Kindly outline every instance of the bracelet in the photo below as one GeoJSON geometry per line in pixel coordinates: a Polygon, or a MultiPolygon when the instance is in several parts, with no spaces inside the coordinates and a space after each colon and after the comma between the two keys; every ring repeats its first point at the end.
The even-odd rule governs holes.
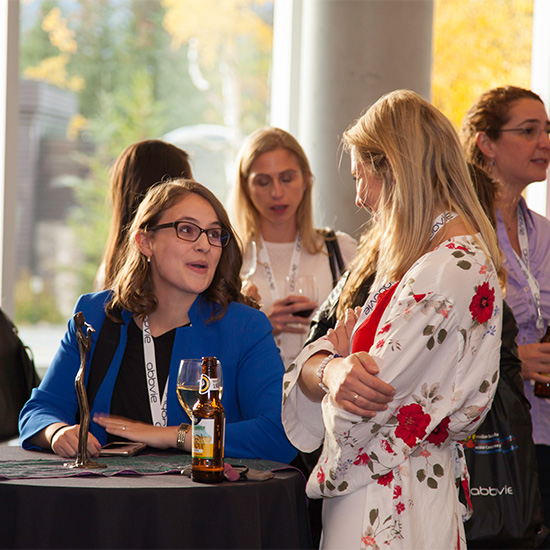
{"type": "Polygon", "coordinates": [[[51,436],[50,439],[50,449],[53,451],[51,452],[55,452],[53,449],[53,441],[56,434],[62,429],[70,427],[70,426],[66,424],[61,426],[57,427],[51,436]]]}
{"type": "Polygon", "coordinates": [[[184,447],[186,436],[190,429],[191,429],[191,425],[183,423],[180,425],[178,429],[177,440],[177,448],[182,451],[185,451],[185,447],[184,447]]]}
{"type": "Polygon", "coordinates": [[[332,359],[342,357],[338,354],[332,354],[324,358],[317,371],[317,376],[319,380],[319,385],[326,393],[330,393],[329,389],[323,381],[324,372],[327,365],[332,359]]]}

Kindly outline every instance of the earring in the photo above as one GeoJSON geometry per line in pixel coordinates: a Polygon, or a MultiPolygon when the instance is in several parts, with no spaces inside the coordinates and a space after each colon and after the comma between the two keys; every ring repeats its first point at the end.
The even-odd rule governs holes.
{"type": "Polygon", "coordinates": [[[494,158],[492,159],[491,160],[491,166],[495,166],[495,162],[494,158]]]}
{"type": "Polygon", "coordinates": [[[151,263],[151,257],[147,257],[147,263],[151,263]]]}

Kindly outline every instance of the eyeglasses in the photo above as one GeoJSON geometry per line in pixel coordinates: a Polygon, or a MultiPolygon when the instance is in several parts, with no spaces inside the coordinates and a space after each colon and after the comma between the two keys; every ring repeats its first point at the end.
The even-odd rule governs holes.
{"type": "Polygon", "coordinates": [[[550,127],[544,127],[537,125],[531,125],[523,127],[500,129],[500,132],[516,132],[527,141],[531,142],[538,140],[543,132],[545,133],[547,138],[550,138],[550,127]]]}
{"type": "Polygon", "coordinates": [[[221,228],[216,228],[204,229],[191,222],[183,221],[174,221],[174,222],[162,224],[148,228],[148,231],[155,231],[160,229],[172,227],[175,228],[176,236],[183,241],[192,242],[197,241],[202,233],[205,233],[208,241],[210,245],[218,247],[225,247],[229,243],[231,235],[228,230],[221,228]]]}

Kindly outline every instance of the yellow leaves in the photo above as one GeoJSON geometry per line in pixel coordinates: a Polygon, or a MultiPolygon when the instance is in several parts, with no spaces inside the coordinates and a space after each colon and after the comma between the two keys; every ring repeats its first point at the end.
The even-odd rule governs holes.
{"type": "Polygon", "coordinates": [[[176,49],[187,43],[193,38],[197,39],[198,48],[202,65],[206,67],[212,67],[216,65],[221,56],[229,55],[234,50],[236,43],[244,38],[248,40],[252,39],[255,43],[254,47],[263,51],[267,51],[271,48],[272,30],[252,8],[264,5],[267,0],[200,0],[200,3],[195,0],[161,0],[166,10],[163,26],[172,37],[172,47],[176,49]]]}
{"type": "Polygon", "coordinates": [[[42,23],[42,29],[49,34],[50,42],[62,52],[69,53],[75,53],[77,50],[77,45],[74,31],[67,27],[67,19],[62,17],[59,8],[53,8],[46,16],[42,23]]]}
{"type": "Polygon", "coordinates": [[[459,127],[466,112],[478,96],[484,91],[493,87],[509,84],[530,88],[531,41],[532,35],[533,0],[436,0],[434,23],[434,60],[432,70],[432,88],[434,104],[440,109],[459,127]]]}
{"type": "Polygon", "coordinates": [[[68,124],[66,131],[66,136],[69,141],[76,141],[80,134],[88,125],[88,119],[81,114],[77,114],[72,116],[68,124]]]}
{"type": "Polygon", "coordinates": [[[69,58],[68,54],[61,55],[43,59],[38,66],[33,67],[29,67],[23,71],[24,77],[35,80],[41,80],[62,88],[68,89],[72,91],[79,91],[85,87],[85,82],[81,77],[77,76],[69,77],[66,68],[69,58]]]}
{"type": "Polygon", "coordinates": [[[67,19],[62,16],[59,8],[53,8],[44,18],[42,22],[42,29],[48,33],[51,44],[59,49],[62,54],[44,59],[36,66],[27,68],[22,72],[26,78],[45,81],[58,87],[77,92],[81,90],[85,87],[85,82],[83,78],[79,76],[73,76],[69,77],[67,70],[67,66],[70,60],[70,55],[77,51],[77,44],[75,38],[75,32],[67,27],[67,19]]]}

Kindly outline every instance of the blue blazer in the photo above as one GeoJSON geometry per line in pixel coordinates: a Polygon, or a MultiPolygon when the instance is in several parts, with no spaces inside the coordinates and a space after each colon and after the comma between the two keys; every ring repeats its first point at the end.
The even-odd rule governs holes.
{"type": "MultiPolygon", "coordinates": [[[[180,359],[215,355],[220,360],[223,372],[224,388],[222,399],[226,414],[226,456],[238,458],[259,458],[289,463],[298,453],[286,437],[281,420],[282,383],[284,367],[272,335],[272,325],[263,313],[250,307],[234,302],[230,304],[225,315],[220,320],[206,323],[211,314],[213,305],[200,295],[189,310],[190,326],[177,328],[170,364],[167,403],[168,426],[190,421],[177,399],[176,382],[180,359]]],[[[21,411],[19,422],[21,446],[26,449],[36,448],[28,440],[51,423],[62,422],[73,425],[78,411],[78,402],[74,382],[80,363],[75,323],[71,317],[67,331],[53,360],[40,386],[34,389],[30,398],[21,411]]],[[[119,343],[111,363],[93,401],[91,416],[96,412],[109,413],[112,394],[126,345],[128,326],[133,314],[123,310],[119,343]]],[[[110,290],[81,296],[76,304],[74,312],[82,311],[86,321],[93,327],[91,352],[87,358],[86,383],[89,377],[90,365],[106,315],[105,306],[111,297],[110,290]]],[[[105,429],[91,421],[90,430],[101,444],[105,444],[107,436],[105,429]]]]}

